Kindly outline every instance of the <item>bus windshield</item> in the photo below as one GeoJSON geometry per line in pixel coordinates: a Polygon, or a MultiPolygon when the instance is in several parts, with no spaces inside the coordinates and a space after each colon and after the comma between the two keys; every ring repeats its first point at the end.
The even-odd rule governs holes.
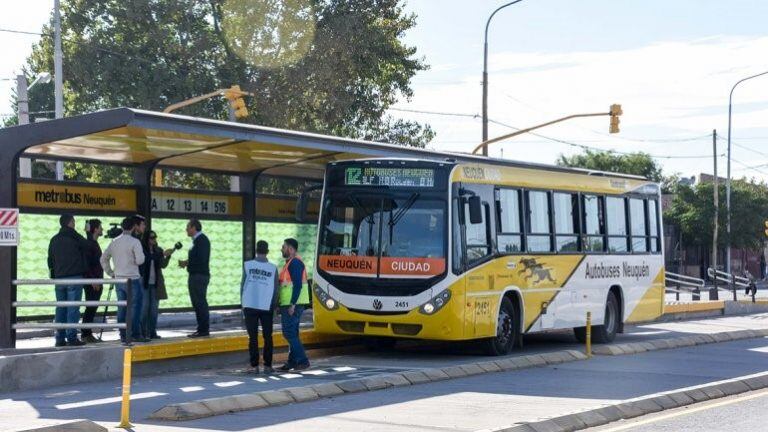
{"type": "Polygon", "coordinates": [[[445,252],[446,248],[446,205],[444,200],[426,197],[417,192],[400,194],[385,193],[379,194],[348,192],[329,193],[324,202],[318,256],[320,270],[332,275],[373,278],[424,279],[444,274],[446,266],[445,252]]]}

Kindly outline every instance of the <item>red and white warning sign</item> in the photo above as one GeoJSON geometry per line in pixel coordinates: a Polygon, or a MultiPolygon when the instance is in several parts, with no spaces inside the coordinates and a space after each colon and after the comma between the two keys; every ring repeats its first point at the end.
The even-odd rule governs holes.
{"type": "Polygon", "coordinates": [[[0,208],[0,246],[18,246],[19,238],[19,232],[18,228],[19,222],[19,209],[4,208],[0,208]]]}

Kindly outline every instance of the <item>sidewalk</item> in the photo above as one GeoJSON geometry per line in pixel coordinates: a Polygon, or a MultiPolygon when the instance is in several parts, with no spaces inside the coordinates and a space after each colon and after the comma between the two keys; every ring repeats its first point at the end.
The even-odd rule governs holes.
{"type": "MultiPolygon", "coordinates": [[[[488,374],[442,382],[360,394],[180,423],[150,422],[144,419],[165,404],[272,389],[301,386],[397,371],[452,365],[488,359],[467,346],[429,346],[415,344],[389,352],[339,356],[313,360],[313,369],[304,372],[263,376],[244,375],[242,370],[228,368],[136,378],[133,383],[132,419],[138,430],[249,430],[258,426],[270,426],[269,430],[362,430],[433,430],[437,427],[449,430],[473,430],[505,425],[592,406],[620,399],[762,371],[768,349],[763,339],[742,341],[623,356],[603,357],[551,367],[488,374]]],[[[113,427],[119,418],[120,382],[114,381],[0,395],[0,431],[21,425],[87,418],[113,427]]],[[[628,328],[628,333],[620,336],[617,342],[645,341],[682,335],[707,334],[743,329],[768,328],[768,314],[683,322],[657,323],[628,328]]],[[[515,352],[514,356],[581,348],[569,333],[560,332],[526,337],[525,349],[515,352]]]]}

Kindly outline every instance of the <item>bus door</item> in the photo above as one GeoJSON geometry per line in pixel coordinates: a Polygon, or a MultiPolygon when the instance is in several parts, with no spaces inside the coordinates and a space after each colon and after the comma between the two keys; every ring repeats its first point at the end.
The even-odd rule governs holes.
{"type": "Polygon", "coordinates": [[[481,185],[468,185],[464,184],[459,187],[459,201],[461,205],[460,229],[462,234],[462,243],[461,248],[464,253],[464,280],[466,296],[465,323],[465,335],[472,337],[493,336],[495,329],[495,318],[498,307],[498,296],[494,282],[495,276],[492,265],[487,263],[494,258],[495,246],[493,239],[493,190],[491,186],[481,185]]]}

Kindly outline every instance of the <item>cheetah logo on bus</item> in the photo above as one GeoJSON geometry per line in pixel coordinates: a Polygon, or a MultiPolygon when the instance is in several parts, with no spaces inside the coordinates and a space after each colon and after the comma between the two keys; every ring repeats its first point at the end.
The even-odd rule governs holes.
{"type": "Polygon", "coordinates": [[[531,283],[537,284],[545,280],[553,283],[557,281],[552,276],[552,268],[545,268],[543,263],[538,263],[536,258],[522,258],[519,263],[523,266],[518,271],[518,275],[525,275],[523,279],[527,282],[535,276],[537,278],[531,283]]]}

